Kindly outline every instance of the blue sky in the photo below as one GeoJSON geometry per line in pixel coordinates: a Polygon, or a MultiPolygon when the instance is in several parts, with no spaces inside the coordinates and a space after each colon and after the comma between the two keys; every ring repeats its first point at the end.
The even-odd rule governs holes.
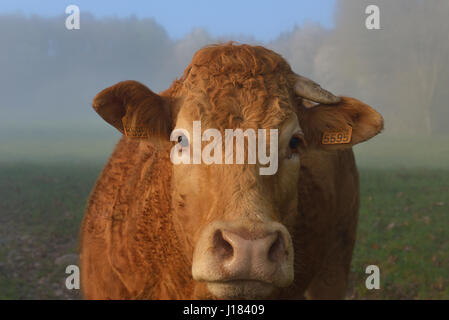
{"type": "Polygon", "coordinates": [[[170,36],[176,39],[182,37],[193,29],[199,27],[204,28],[214,36],[247,34],[258,40],[267,41],[274,39],[282,32],[289,31],[296,25],[300,26],[307,22],[319,23],[325,27],[329,28],[333,26],[333,14],[336,0],[239,0],[187,0],[183,1],[165,0],[133,0],[124,1],[88,0],[73,0],[69,1],[53,0],[0,0],[0,14],[9,13],[39,14],[45,16],[51,16],[65,14],[65,7],[70,4],[79,5],[81,12],[88,11],[98,17],[111,16],[124,17],[134,15],[140,18],[145,17],[152,17],[167,30],[170,36]]]}

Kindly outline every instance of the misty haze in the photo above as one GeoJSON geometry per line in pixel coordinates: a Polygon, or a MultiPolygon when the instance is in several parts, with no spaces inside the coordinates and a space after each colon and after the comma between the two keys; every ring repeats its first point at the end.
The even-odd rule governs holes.
{"type": "MultiPolygon", "coordinates": [[[[378,1],[381,12],[381,30],[366,30],[364,9],[368,1],[339,1],[336,9],[334,29],[326,29],[317,24],[308,24],[280,34],[278,38],[268,43],[261,42],[248,35],[212,37],[207,30],[196,29],[182,39],[174,40],[169,37],[163,26],[157,24],[154,19],[118,18],[97,19],[89,13],[81,11],[81,30],[69,31],[64,27],[66,15],[49,18],[36,16],[0,15],[0,81],[2,94],[0,126],[2,135],[1,160],[45,156],[32,151],[38,149],[48,150],[45,155],[76,157],[78,151],[82,154],[88,149],[106,157],[119,135],[102,121],[91,108],[92,97],[102,89],[122,80],[132,79],[140,81],[156,92],[166,89],[176,77],[180,77],[195,52],[205,45],[233,40],[245,43],[264,45],[283,55],[297,73],[309,77],[337,94],[355,96],[378,109],[387,121],[385,131],[378,139],[388,144],[395,140],[410,136],[420,141],[424,138],[448,135],[449,101],[449,24],[443,23],[449,15],[449,3],[445,1],[378,1]],[[72,141],[79,150],[66,150],[68,141],[72,141]]],[[[448,150],[447,144],[439,146],[448,150]]]]}

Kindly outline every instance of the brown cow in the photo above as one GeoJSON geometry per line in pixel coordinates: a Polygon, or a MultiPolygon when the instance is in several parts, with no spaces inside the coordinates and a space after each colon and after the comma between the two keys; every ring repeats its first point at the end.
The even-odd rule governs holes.
{"type": "MultiPolygon", "coordinates": [[[[100,92],[93,101],[93,107],[105,120],[123,133],[129,134],[121,139],[100,176],[90,197],[82,227],[81,255],[83,292],[86,299],[214,299],[244,298],[311,299],[344,298],[355,239],[359,204],[359,182],[352,146],[378,134],[383,129],[383,119],[374,109],[353,98],[335,96],[310,80],[295,74],[281,55],[259,46],[231,44],[208,46],[198,51],[180,79],[164,92],[156,94],[135,80],[121,82],[100,92]],[[191,132],[193,121],[201,121],[202,129],[214,128],[223,133],[225,129],[279,129],[277,154],[278,170],[274,175],[261,175],[258,169],[263,166],[261,162],[240,164],[172,164],[169,151],[178,143],[169,138],[179,127],[191,132]]],[[[180,135],[178,147],[190,149],[193,142],[180,135]]]]}

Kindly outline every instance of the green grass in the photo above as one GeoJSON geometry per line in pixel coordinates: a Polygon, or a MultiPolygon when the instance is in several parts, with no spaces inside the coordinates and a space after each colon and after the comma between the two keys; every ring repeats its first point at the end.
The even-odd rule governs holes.
{"type": "Polygon", "coordinates": [[[0,204],[0,299],[34,299],[77,298],[77,293],[66,290],[64,285],[65,273],[65,266],[57,266],[56,259],[67,254],[76,253],[78,244],[78,233],[85,206],[86,200],[101,168],[99,163],[94,164],[74,165],[61,164],[57,165],[33,165],[20,163],[0,165],[0,193],[2,197],[0,204]]]}
{"type": "Polygon", "coordinates": [[[348,296],[352,298],[387,299],[449,299],[449,170],[430,169],[361,169],[360,173],[361,187],[361,207],[356,246],[351,271],[351,287],[348,296]],[[381,277],[381,290],[367,290],[364,283],[367,276],[364,272],[366,265],[379,265],[381,277]]]}

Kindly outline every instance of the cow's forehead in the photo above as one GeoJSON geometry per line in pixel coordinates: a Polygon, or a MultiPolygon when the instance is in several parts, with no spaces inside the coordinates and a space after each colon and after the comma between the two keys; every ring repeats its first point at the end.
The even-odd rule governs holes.
{"type": "Polygon", "coordinates": [[[222,45],[204,48],[195,54],[191,64],[186,70],[182,80],[183,84],[184,110],[183,114],[195,120],[200,120],[210,127],[227,128],[241,127],[246,128],[272,128],[277,127],[291,115],[293,111],[293,88],[295,77],[288,64],[281,56],[265,48],[249,46],[222,45]]]}
{"type": "Polygon", "coordinates": [[[182,115],[192,121],[201,121],[204,127],[211,127],[219,129],[234,128],[276,128],[288,118],[293,112],[292,102],[287,95],[281,96],[262,91],[228,90],[222,89],[212,93],[206,94],[195,94],[189,91],[182,107],[182,115]]]}

